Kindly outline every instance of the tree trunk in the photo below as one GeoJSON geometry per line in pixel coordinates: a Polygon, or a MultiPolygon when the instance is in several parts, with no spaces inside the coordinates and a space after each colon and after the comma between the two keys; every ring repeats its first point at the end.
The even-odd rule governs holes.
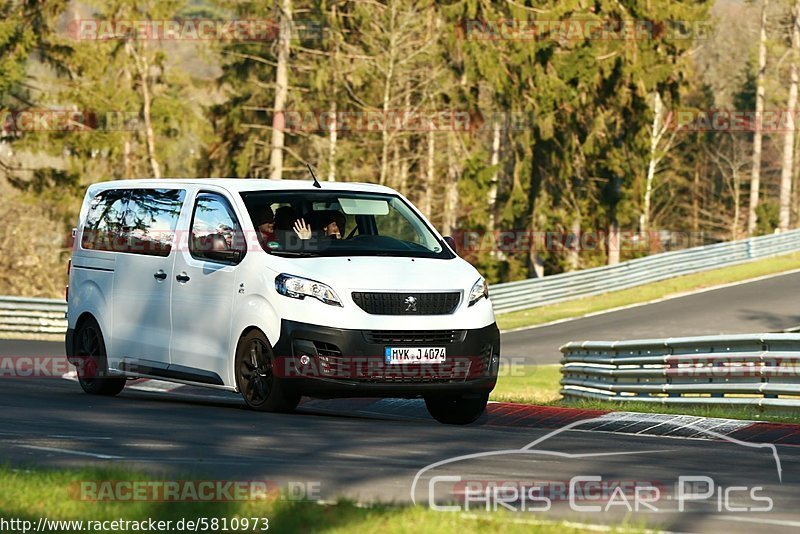
{"type": "Polygon", "coordinates": [[[544,262],[541,256],[535,247],[530,250],[529,256],[529,273],[530,277],[535,278],[542,278],[545,276],[544,267],[544,262]]]}
{"type": "Polygon", "coordinates": [[[123,157],[124,179],[131,179],[133,176],[131,156],[131,145],[130,134],[126,134],[126,137],[123,146],[123,157]]]}
{"type": "Polygon", "coordinates": [[[447,137],[448,141],[447,152],[447,162],[448,166],[447,175],[447,180],[445,192],[445,200],[443,214],[443,230],[446,235],[452,235],[456,232],[458,201],[458,190],[459,170],[456,164],[456,160],[454,152],[455,148],[453,140],[454,133],[450,133],[447,137]]]}
{"type": "Polygon", "coordinates": [[[384,186],[387,180],[388,168],[389,145],[390,141],[388,119],[389,110],[391,99],[391,88],[394,81],[394,73],[397,35],[396,34],[396,6],[394,2],[391,2],[390,9],[390,32],[387,70],[384,80],[384,87],[382,107],[383,115],[383,120],[385,125],[382,131],[382,145],[381,162],[379,183],[384,186]]]}
{"type": "Polygon", "coordinates": [[[607,254],[607,263],[609,266],[616,265],[620,262],[620,242],[619,225],[615,215],[613,217],[609,225],[607,247],[608,247],[607,254]]]}
{"type": "Polygon", "coordinates": [[[537,238],[537,223],[535,213],[535,200],[532,201],[530,220],[530,234],[531,232],[530,246],[528,256],[528,276],[532,278],[542,278],[545,276],[544,269],[544,262],[538,249],[539,245],[539,241],[537,238]]]}
{"type": "Polygon", "coordinates": [[[696,238],[699,231],[700,223],[700,219],[699,215],[700,211],[700,175],[699,166],[696,162],[693,176],[692,197],[692,232],[696,238]]]}
{"type": "Polygon", "coordinates": [[[659,91],[654,91],[654,113],[651,136],[650,156],[646,178],[642,211],[640,215],[640,232],[644,234],[649,231],[652,189],[657,161],[657,153],[658,145],[661,135],[661,122],[663,110],[663,103],[659,91]]]}
{"type": "MultiPolygon", "coordinates": [[[[408,186],[409,170],[409,165],[408,161],[399,161],[399,191],[404,195],[409,196],[408,186]]],[[[403,143],[404,153],[406,156],[409,152],[409,141],[407,136],[403,143]]]]}
{"type": "MultiPolygon", "coordinates": [[[[127,130],[124,134],[125,138],[123,145],[123,179],[132,179],[134,175],[133,170],[132,139],[133,134],[127,130]]],[[[132,86],[134,77],[126,64],[121,71],[126,84],[132,86]]],[[[121,128],[125,128],[125,126],[121,126],[121,128]]]]}
{"type": "Polygon", "coordinates": [[[491,179],[487,196],[488,210],[488,226],[487,230],[491,232],[495,230],[496,218],[495,214],[498,191],[499,171],[499,159],[501,136],[501,128],[499,120],[496,116],[493,125],[493,136],[491,158],[490,163],[494,170],[491,179]]]}
{"type": "Polygon", "coordinates": [[[578,269],[580,265],[580,260],[579,256],[580,250],[580,242],[581,220],[579,215],[576,215],[572,223],[569,234],[564,242],[567,246],[567,271],[574,271],[578,269]]]}
{"type": "MultiPolygon", "coordinates": [[[[784,135],[784,150],[780,186],[779,209],[779,230],[783,232],[788,231],[790,226],[792,180],[794,156],[794,127],[789,127],[784,135]]],[[[794,122],[798,93],[798,77],[797,54],[800,47],[800,0],[796,1],[793,15],[792,38],[792,57],[790,69],[790,87],[786,113],[794,122]]]]}
{"type": "MultiPolygon", "coordinates": [[[[423,185],[422,210],[428,219],[432,221],[434,213],[434,198],[439,199],[442,195],[434,195],[435,179],[435,160],[436,140],[433,126],[429,125],[426,133],[427,155],[423,185]]],[[[426,38],[431,41],[434,37],[433,32],[435,23],[434,18],[434,10],[428,7],[427,13],[426,38]]],[[[436,86],[432,88],[427,86],[424,90],[423,102],[427,101],[430,105],[431,110],[436,109],[436,86]]],[[[406,102],[405,113],[410,112],[410,92],[407,79],[405,92],[406,102]]]]}
{"type": "Polygon", "coordinates": [[[330,110],[330,118],[329,122],[330,126],[329,139],[328,162],[328,172],[327,181],[335,181],[336,177],[336,158],[337,136],[338,135],[337,128],[338,126],[336,121],[337,105],[334,92],[334,95],[330,103],[329,112],[330,110]]]}
{"type": "Polygon", "coordinates": [[[392,145],[390,152],[392,152],[387,165],[387,182],[385,185],[394,189],[397,189],[397,184],[395,183],[395,179],[398,174],[398,165],[400,157],[398,145],[396,143],[392,145]]]}
{"type": "Polygon", "coordinates": [[[283,155],[285,139],[284,134],[285,120],[284,113],[288,96],[288,67],[292,26],[292,9],[291,0],[280,0],[280,24],[278,44],[278,52],[276,74],[276,83],[273,110],[273,117],[270,160],[270,179],[281,179],[283,170],[283,155]]]}
{"type": "Polygon", "coordinates": [[[424,179],[424,187],[423,200],[421,210],[429,220],[432,218],[434,181],[435,177],[435,134],[432,128],[427,133],[427,143],[428,151],[427,155],[426,172],[424,179]]]}
{"type": "MultiPolygon", "coordinates": [[[[152,172],[154,178],[161,178],[161,172],[160,165],[157,159],[155,147],[155,141],[151,113],[151,99],[149,87],[149,77],[146,73],[142,83],[143,97],[143,109],[148,156],[152,172]]],[[[145,60],[145,69],[150,68],[145,60]]]]}
{"type": "MultiPolygon", "coordinates": [[[[338,42],[333,34],[333,51],[330,62],[331,74],[331,96],[329,106],[330,117],[329,122],[330,128],[328,142],[329,140],[328,155],[328,172],[327,181],[335,181],[336,177],[336,153],[338,136],[337,107],[338,75],[337,75],[339,62],[338,61],[338,42]]],[[[337,12],[336,5],[334,2],[331,7],[331,23],[335,25],[337,21],[337,12]]]]}
{"type": "MultiPolygon", "coordinates": [[[[399,170],[399,190],[403,195],[410,196],[408,181],[409,177],[409,169],[410,163],[408,158],[411,152],[411,144],[410,135],[406,134],[402,138],[401,148],[405,158],[404,160],[398,160],[399,170]]],[[[405,110],[411,110],[411,92],[408,79],[406,80],[404,90],[405,94],[404,98],[405,110]]]]}
{"type": "Polygon", "coordinates": [[[161,173],[160,166],[155,151],[155,141],[151,113],[151,98],[149,82],[150,75],[149,71],[150,67],[147,57],[147,51],[145,50],[140,54],[136,49],[136,45],[127,41],[126,48],[128,53],[134,60],[141,86],[143,105],[142,111],[145,129],[145,139],[149,163],[154,178],[161,178],[161,173]]]}
{"type": "Polygon", "coordinates": [[[792,217],[798,217],[800,214],[800,210],[798,210],[798,200],[800,200],[800,195],[798,195],[798,191],[800,188],[800,156],[799,158],[800,149],[797,135],[795,138],[794,161],[794,169],[792,181],[792,195],[791,203],[792,217]]]}
{"type": "Polygon", "coordinates": [[[752,171],[751,175],[747,231],[748,236],[755,232],[757,221],[757,209],[759,201],[760,175],[761,164],[762,142],[761,122],[763,113],[765,95],[764,78],[767,52],[766,45],[766,29],[768,0],[762,0],[762,7],[760,28],[759,49],[756,95],[756,129],[754,133],[752,171]]]}
{"type": "Polygon", "coordinates": [[[731,239],[734,240],[738,239],[739,235],[740,204],[741,190],[741,185],[739,179],[739,174],[737,168],[733,166],[732,171],[732,175],[734,191],[734,214],[731,231],[731,239]]]}

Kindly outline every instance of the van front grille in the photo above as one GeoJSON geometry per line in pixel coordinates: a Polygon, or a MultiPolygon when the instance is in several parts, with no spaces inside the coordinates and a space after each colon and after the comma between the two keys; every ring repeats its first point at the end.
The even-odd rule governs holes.
{"type": "Polygon", "coordinates": [[[433,331],[364,331],[364,337],[367,342],[373,344],[445,344],[462,342],[465,336],[465,330],[435,330],[433,331]]]}
{"type": "Polygon", "coordinates": [[[445,315],[452,314],[459,304],[461,297],[461,292],[425,293],[391,293],[369,292],[353,292],[352,297],[354,302],[367,313],[374,315],[445,315]]]}
{"type": "Polygon", "coordinates": [[[391,365],[378,358],[365,358],[361,357],[351,358],[319,354],[318,358],[319,362],[318,376],[325,378],[349,381],[380,383],[415,383],[438,382],[442,383],[464,381],[470,373],[470,369],[474,362],[472,358],[459,358],[437,364],[425,364],[391,365]]]}
{"type": "MultiPolygon", "coordinates": [[[[390,364],[385,362],[383,358],[361,356],[351,357],[343,356],[337,346],[315,342],[318,352],[317,363],[304,368],[304,375],[309,376],[337,380],[373,383],[452,383],[488,376],[493,350],[491,345],[485,345],[479,354],[472,356],[449,356],[445,362],[433,364],[390,364]]],[[[460,335],[461,331],[453,331],[460,335]]]]}

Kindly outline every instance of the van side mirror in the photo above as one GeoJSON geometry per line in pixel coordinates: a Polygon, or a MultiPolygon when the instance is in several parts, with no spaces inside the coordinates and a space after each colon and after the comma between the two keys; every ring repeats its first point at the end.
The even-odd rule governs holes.
{"type": "Polygon", "coordinates": [[[224,235],[220,234],[212,234],[195,239],[192,255],[200,259],[204,259],[223,263],[236,264],[240,262],[243,256],[243,251],[235,249],[230,247],[224,235]]]}
{"type": "Polygon", "coordinates": [[[451,236],[444,236],[444,240],[451,249],[458,254],[457,248],[456,247],[456,243],[455,239],[451,236]]]}
{"type": "Polygon", "coordinates": [[[202,253],[206,259],[226,263],[236,264],[240,262],[242,255],[241,251],[237,250],[213,250],[202,253]]]}

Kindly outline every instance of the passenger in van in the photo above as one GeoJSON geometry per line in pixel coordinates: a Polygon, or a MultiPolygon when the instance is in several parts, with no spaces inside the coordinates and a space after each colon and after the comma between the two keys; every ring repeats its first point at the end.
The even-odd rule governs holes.
{"type": "Polygon", "coordinates": [[[304,220],[299,217],[293,206],[280,206],[275,212],[274,223],[274,230],[276,238],[284,248],[292,248],[295,236],[301,240],[310,239],[310,230],[304,220]]]}
{"type": "Polygon", "coordinates": [[[274,229],[276,232],[283,231],[283,232],[292,231],[298,216],[293,207],[288,205],[279,207],[275,212],[274,217],[274,229]]]}
{"type": "Polygon", "coordinates": [[[252,217],[258,234],[259,240],[263,243],[267,243],[275,240],[275,215],[272,209],[268,205],[263,209],[257,210],[253,210],[252,217]]]}

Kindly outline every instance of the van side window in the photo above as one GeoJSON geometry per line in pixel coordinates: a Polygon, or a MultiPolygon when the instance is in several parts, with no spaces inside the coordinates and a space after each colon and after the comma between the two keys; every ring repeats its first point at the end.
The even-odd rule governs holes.
{"type": "Polygon", "coordinates": [[[197,198],[194,211],[189,245],[191,256],[198,259],[234,264],[239,262],[245,251],[243,232],[236,216],[228,200],[220,195],[212,193],[201,193],[197,198]]]}
{"type": "Polygon", "coordinates": [[[100,192],[91,202],[83,229],[81,245],[84,249],[131,253],[167,257],[170,253],[175,230],[185,195],[184,190],[156,189],[116,189],[100,192]]]}
{"type": "Polygon", "coordinates": [[[125,226],[125,218],[128,210],[129,190],[108,190],[100,193],[92,199],[82,231],[81,245],[83,249],[119,252],[127,251],[128,240],[125,226]]]}
{"type": "Polygon", "coordinates": [[[175,231],[185,196],[185,191],[181,190],[155,189],[136,189],[131,191],[131,197],[129,203],[129,214],[126,218],[129,228],[129,252],[147,255],[167,257],[171,251],[175,231]]]}

